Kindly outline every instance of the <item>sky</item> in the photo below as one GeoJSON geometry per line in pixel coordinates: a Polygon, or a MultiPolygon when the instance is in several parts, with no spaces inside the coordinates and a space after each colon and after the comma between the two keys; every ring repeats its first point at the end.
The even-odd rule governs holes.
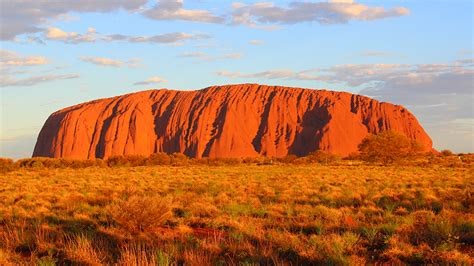
{"type": "Polygon", "coordinates": [[[65,107],[99,98],[110,97],[143,90],[164,88],[180,90],[195,90],[214,85],[253,83],[342,91],[365,95],[383,101],[405,106],[415,115],[433,140],[436,150],[449,149],[456,152],[474,152],[474,63],[473,24],[474,5],[472,0],[395,1],[305,0],[260,2],[256,1],[164,0],[71,0],[53,1],[21,0],[0,0],[0,157],[23,158],[31,156],[39,131],[50,114],[65,107]]]}

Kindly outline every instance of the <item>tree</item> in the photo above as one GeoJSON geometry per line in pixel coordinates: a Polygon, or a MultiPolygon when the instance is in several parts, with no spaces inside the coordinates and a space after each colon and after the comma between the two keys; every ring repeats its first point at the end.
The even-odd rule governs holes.
{"type": "Polygon", "coordinates": [[[358,145],[361,159],[370,162],[380,162],[384,164],[390,164],[401,160],[410,158],[418,154],[422,151],[422,146],[416,141],[408,139],[405,135],[392,131],[385,131],[375,135],[369,135],[358,145]]]}
{"type": "Polygon", "coordinates": [[[446,156],[451,156],[455,154],[450,150],[446,149],[441,151],[441,155],[446,156]]]}

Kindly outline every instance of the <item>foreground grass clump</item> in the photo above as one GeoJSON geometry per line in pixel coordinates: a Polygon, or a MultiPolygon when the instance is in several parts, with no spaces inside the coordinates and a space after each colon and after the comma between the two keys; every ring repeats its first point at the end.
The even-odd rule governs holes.
{"type": "Polygon", "coordinates": [[[147,231],[147,230],[158,227],[171,216],[171,210],[170,206],[171,202],[158,197],[133,195],[124,200],[118,200],[107,209],[113,221],[122,226],[130,232],[134,233],[147,231]]]}
{"type": "MultiPolygon", "coordinates": [[[[58,168],[28,167],[12,169],[0,175],[0,265],[182,265],[236,265],[240,264],[301,265],[315,264],[354,265],[377,263],[398,264],[451,264],[472,265],[474,253],[474,224],[473,167],[418,166],[330,165],[311,163],[299,164],[235,163],[227,162],[223,165],[206,162],[171,166],[106,167],[98,165],[85,168],[58,168]]],[[[169,164],[168,157],[155,157],[154,161],[169,164]]]]}

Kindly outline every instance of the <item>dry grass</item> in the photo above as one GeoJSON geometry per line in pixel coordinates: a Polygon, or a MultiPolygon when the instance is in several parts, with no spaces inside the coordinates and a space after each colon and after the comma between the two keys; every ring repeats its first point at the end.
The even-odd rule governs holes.
{"type": "Polygon", "coordinates": [[[172,216],[171,209],[171,201],[167,199],[163,199],[156,196],[151,196],[133,195],[125,199],[120,199],[112,203],[108,209],[108,212],[112,220],[132,233],[144,232],[162,225],[166,220],[172,216]]]}
{"type": "Polygon", "coordinates": [[[308,163],[291,165],[241,164],[231,165],[192,164],[185,166],[95,167],[74,169],[70,168],[21,168],[0,174],[0,265],[53,265],[58,264],[107,265],[202,265],[217,264],[242,265],[259,264],[282,265],[311,264],[356,265],[379,262],[391,264],[412,264],[419,263],[472,265],[474,253],[474,172],[472,167],[457,168],[440,166],[392,166],[386,167],[366,165],[336,165],[328,166],[308,163]]]}

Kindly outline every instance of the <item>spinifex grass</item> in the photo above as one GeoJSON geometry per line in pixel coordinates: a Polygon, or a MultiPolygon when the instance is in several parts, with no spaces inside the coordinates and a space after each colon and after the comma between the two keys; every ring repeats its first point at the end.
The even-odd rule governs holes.
{"type": "Polygon", "coordinates": [[[291,165],[267,165],[237,164],[224,166],[195,165],[103,168],[95,167],[75,169],[21,169],[3,174],[0,178],[0,264],[131,264],[153,264],[164,265],[185,263],[191,265],[222,264],[363,264],[378,261],[392,263],[444,263],[473,264],[474,227],[473,170],[469,168],[352,166],[323,166],[315,164],[291,165]]]}

